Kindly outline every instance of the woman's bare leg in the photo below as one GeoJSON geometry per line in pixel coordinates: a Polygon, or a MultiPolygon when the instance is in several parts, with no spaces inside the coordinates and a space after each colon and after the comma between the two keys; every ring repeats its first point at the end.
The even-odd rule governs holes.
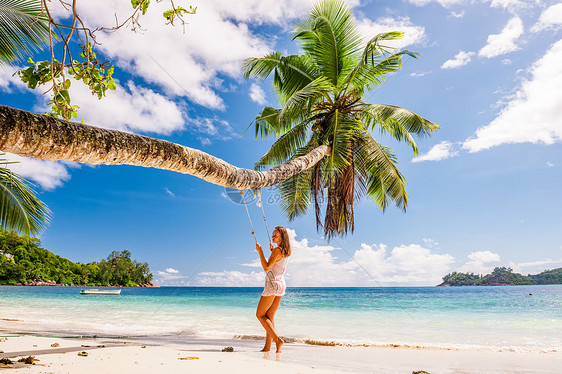
{"type": "Polygon", "coordinates": [[[272,338],[275,342],[277,347],[277,353],[281,352],[281,347],[285,341],[281,340],[275,331],[275,330],[271,320],[267,316],[267,312],[272,305],[276,297],[274,296],[262,296],[257,307],[256,316],[266,331],[272,338]]]}
{"type": "MultiPolygon", "coordinates": [[[[274,317],[277,310],[280,304],[281,298],[281,296],[276,296],[272,304],[268,310],[267,309],[266,315],[270,320],[273,326],[273,328],[275,328],[274,317]]],[[[265,352],[269,352],[271,348],[271,345],[273,338],[269,333],[266,333],[266,336],[264,348],[260,351],[265,352]]]]}

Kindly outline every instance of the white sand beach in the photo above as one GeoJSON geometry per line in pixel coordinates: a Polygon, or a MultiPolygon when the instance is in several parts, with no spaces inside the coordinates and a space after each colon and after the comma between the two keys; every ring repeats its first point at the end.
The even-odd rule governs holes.
{"type": "Polygon", "coordinates": [[[559,373],[562,366],[562,352],[534,353],[482,350],[459,350],[382,347],[365,347],[319,346],[286,343],[281,354],[259,352],[262,342],[255,340],[226,340],[194,338],[180,343],[170,342],[156,342],[148,338],[134,340],[66,338],[11,334],[4,331],[0,340],[0,358],[9,358],[14,361],[23,357],[33,356],[36,360],[32,365],[20,363],[1,367],[17,373],[223,373],[337,373],[341,372],[370,373],[410,373],[421,370],[431,373],[559,373]],[[227,346],[233,347],[235,352],[221,352],[227,346]],[[86,352],[88,356],[80,356],[80,352],[86,352]]]}

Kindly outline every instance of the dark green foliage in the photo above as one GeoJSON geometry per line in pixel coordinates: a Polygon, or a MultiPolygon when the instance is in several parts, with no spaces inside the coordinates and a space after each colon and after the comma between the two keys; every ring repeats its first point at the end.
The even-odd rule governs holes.
{"type": "Polygon", "coordinates": [[[482,286],[505,285],[524,285],[547,284],[562,284],[562,268],[552,270],[548,270],[538,274],[525,276],[518,273],[514,273],[511,268],[501,267],[496,267],[491,274],[483,275],[476,275],[472,273],[461,273],[453,272],[443,277],[443,285],[458,286],[482,286]]]}
{"type": "Polygon", "coordinates": [[[551,270],[547,270],[535,275],[529,275],[535,282],[535,284],[562,284],[562,268],[559,268],[551,270]]]}
{"type": "Polygon", "coordinates": [[[142,263],[131,259],[131,254],[128,250],[120,251],[113,251],[107,258],[100,261],[85,264],[72,262],[41,247],[40,241],[34,238],[20,237],[14,233],[0,229],[0,280],[0,284],[6,284],[29,283],[34,280],[51,281],[61,284],[67,284],[101,286],[134,286],[150,282],[153,278],[147,263],[142,263]]]}
{"type": "Polygon", "coordinates": [[[475,285],[480,280],[480,276],[472,273],[460,273],[454,272],[449,274],[448,274],[442,278],[444,283],[447,283],[451,285],[460,286],[468,286],[475,285]]]}

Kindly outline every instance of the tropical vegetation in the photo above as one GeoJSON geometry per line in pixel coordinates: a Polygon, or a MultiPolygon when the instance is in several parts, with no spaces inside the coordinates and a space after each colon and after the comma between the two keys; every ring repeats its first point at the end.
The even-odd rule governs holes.
{"type": "Polygon", "coordinates": [[[276,166],[306,154],[322,144],[330,146],[330,153],[311,168],[294,176],[278,185],[282,201],[282,207],[290,220],[307,212],[313,203],[315,209],[317,228],[323,227],[326,238],[344,234],[354,229],[354,204],[364,196],[370,197],[383,212],[392,201],[404,211],[408,203],[408,196],[405,187],[406,180],[397,167],[397,157],[390,148],[381,144],[372,132],[382,135],[389,135],[398,141],[406,142],[417,155],[418,150],[414,137],[427,136],[437,129],[437,125],[406,109],[392,105],[368,103],[365,95],[382,86],[389,74],[400,70],[403,56],[416,57],[415,53],[405,50],[398,51],[387,46],[388,42],[402,37],[404,33],[395,31],[379,34],[364,42],[350,9],[342,0],[324,0],[313,7],[309,16],[301,20],[295,28],[293,40],[300,42],[303,54],[285,56],[277,51],[260,58],[250,58],[245,61],[243,71],[246,78],[265,79],[272,76],[274,86],[281,101],[281,108],[265,107],[255,121],[255,136],[267,137],[274,135],[279,138],[256,164],[256,170],[268,165],[276,166]],[[321,216],[321,204],[326,206],[323,222],[321,216]]]}
{"type": "Polygon", "coordinates": [[[0,284],[14,285],[19,284],[31,284],[35,282],[55,283],[65,285],[114,286],[134,286],[150,284],[153,276],[147,263],[141,263],[131,258],[131,253],[127,250],[111,252],[108,257],[98,262],[82,263],[76,263],[57,255],[43,248],[40,241],[34,238],[21,237],[13,232],[0,229],[0,284]]]}
{"type": "Polygon", "coordinates": [[[16,173],[7,168],[7,165],[11,163],[3,158],[4,154],[0,154],[0,228],[17,231],[26,235],[38,235],[49,221],[51,213],[48,207],[36,196],[30,183],[16,173]]]}
{"type": "Polygon", "coordinates": [[[479,275],[472,273],[460,273],[456,272],[450,273],[443,277],[443,282],[440,286],[483,286],[506,285],[524,285],[557,284],[562,284],[562,268],[547,270],[535,275],[530,274],[526,276],[518,273],[514,273],[512,269],[508,267],[496,267],[491,274],[479,275]]]}

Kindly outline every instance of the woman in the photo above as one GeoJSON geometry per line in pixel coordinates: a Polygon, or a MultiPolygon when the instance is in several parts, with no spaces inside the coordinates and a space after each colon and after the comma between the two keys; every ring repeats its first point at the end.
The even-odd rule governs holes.
{"type": "Polygon", "coordinates": [[[272,341],[274,340],[276,345],[276,352],[279,353],[284,342],[276,333],[274,323],[274,317],[286,288],[284,277],[285,270],[291,251],[289,239],[287,231],[284,227],[276,226],[272,234],[272,242],[276,244],[276,248],[270,243],[270,249],[272,252],[267,261],[266,260],[261,246],[256,242],[256,249],[259,254],[262,267],[266,273],[265,286],[257,308],[256,315],[262,325],[266,331],[266,339],[264,348],[260,351],[266,352],[270,351],[272,341]]]}

